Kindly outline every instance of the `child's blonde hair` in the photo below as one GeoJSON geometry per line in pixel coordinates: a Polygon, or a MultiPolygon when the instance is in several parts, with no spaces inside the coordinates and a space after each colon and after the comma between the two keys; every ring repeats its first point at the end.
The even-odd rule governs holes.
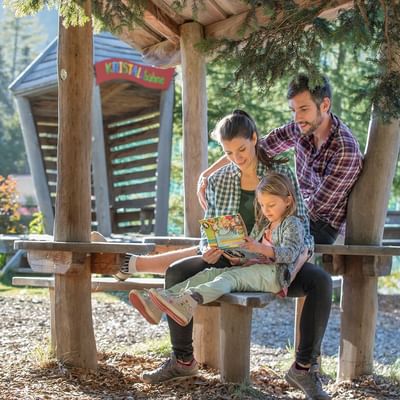
{"type": "Polygon", "coordinates": [[[268,221],[263,214],[261,208],[258,203],[257,198],[258,194],[269,194],[278,196],[284,198],[290,196],[292,201],[291,201],[289,206],[283,216],[284,218],[290,215],[295,215],[297,207],[295,191],[292,183],[287,176],[282,174],[273,172],[269,172],[262,179],[259,183],[256,189],[255,193],[256,197],[255,202],[255,209],[256,223],[259,229],[266,225],[268,221]]]}

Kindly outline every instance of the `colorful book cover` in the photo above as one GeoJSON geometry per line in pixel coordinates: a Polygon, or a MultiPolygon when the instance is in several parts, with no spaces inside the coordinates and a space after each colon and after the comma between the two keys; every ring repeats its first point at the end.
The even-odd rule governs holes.
{"type": "Polygon", "coordinates": [[[199,221],[203,229],[208,241],[209,247],[217,247],[221,249],[230,249],[239,247],[244,243],[244,239],[247,235],[246,227],[240,213],[235,215],[227,215],[205,219],[199,221]]]}

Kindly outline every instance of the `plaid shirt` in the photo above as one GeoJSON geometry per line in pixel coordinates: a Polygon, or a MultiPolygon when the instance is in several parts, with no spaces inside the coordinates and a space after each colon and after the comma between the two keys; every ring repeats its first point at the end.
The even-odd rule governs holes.
{"type": "Polygon", "coordinates": [[[317,150],[313,141],[313,135],[308,136],[302,134],[297,124],[293,122],[276,129],[260,140],[260,146],[264,148],[271,157],[291,148],[295,148],[296,158],[296,174],[302,194],[312,220],[321,220],[328,223],[335,228],[343,232],[346,218],[346,212],[348,197],[351,189],[360,174],[362,166],[362,155],[357,141],[347,126],[336,116],[331,114],[332,125],[330,135],[325,143],[317,150]]]}
{"type": "MultiPolygon", "coordinates": [[[[206,195],[208,206],[205,214],[205,218],[209,218],[217,216],[235,214],[239,212],[241,192],[241,171],[235,164],[229,163],[212,174],[208,178],[208,182],[206,190],[206,195]]],[[[281,173],[289,177],[295,189],[297,208],[297,215],[303,222],[305,234],[304,242],[305,246],[313,252],[314,242],[309,230],[309,217],[300,192],[296,178],[290,168],[281,164],[274,164],[270,170],[274,172],[281,173]]],[[[259,162],[257,166],[257,175],[260,180],[268,171],[265,165],[259,162]]],[[[261,232],[258,232],[254,226],[250,235],[255,238],[259,238],[261,232]]],[[[201,236],[205,238],[203,231],[201,236]]]]}

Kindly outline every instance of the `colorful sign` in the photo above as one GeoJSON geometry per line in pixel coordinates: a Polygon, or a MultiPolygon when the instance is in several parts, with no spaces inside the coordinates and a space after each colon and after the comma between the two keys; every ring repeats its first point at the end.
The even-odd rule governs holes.
{"type": "Polygon", "coordinates": [[[165,68],[167,69],[158,68],[136,63],[128,60],[120,59],[113,59],[115,58],[102,61],[95,64],[96,78],[96,83],[100,84],[106,81],[120,79],[129,80],[137,83],[145,87],[162,90],[167,89],[175,72],[175,68],[165,68]]]}

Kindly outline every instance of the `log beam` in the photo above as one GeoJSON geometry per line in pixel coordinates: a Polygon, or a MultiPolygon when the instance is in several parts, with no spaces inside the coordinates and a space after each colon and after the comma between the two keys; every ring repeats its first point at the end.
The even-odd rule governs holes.
{"type": "MultiPolygon", "coordinates": [[[[60,17],[59,29],[58,66],[59,87],[58,98],[59,109],[58,172],[54,236],[55,240],[85,242],[90,242],[91,209],[90,188],[91,124],[93,49],[91,17],[85,26],[65,28],[60,17]]],[[[55,300],[54,309],[55,319],[56,355],[58,359],[68,365],[92,370],[97,368],[97,354],[93,328],[91,304],[91,281],[90,258],[85,256],[73,271],[62,274],[55,274],[55,300]]],[[[91,2],[87,0],[81,3],[85,14],[91,16],[91,2]]]]}
{"type": "MultiPolygon", "coordinates": [[[[362,173],[351,193],[347,214],[346,244],[355,245],[379,245],[382,240],[386,214],[393,178],[395,173],[400,146],[399,120],[393,120],[389,123],[383,123],[373,116],[369,129],[367,146],[362,173]]],[[[340,356],[338,372],[338,381],[349,380],[362,375],[372,373],[374,343],[377,315],[377,287],[376,264],[388,265],[388,260],[380,260],[371,262],[371,257],[351,257],[351,262],[346,262],[343,285],[341,308],[341,323],[340,356]]]]}
{"type": "Polygon", "coordinates": [[[199,236],[200,230],[198,220],[202,218],[203,214],[197,198],[197,181],[200,174],[207,166],[208,143],[207,128],[207,105],[206,82],[206,65],[204,57],[199,51],[195,49],[195,44],[199,42],[203,36],[203,30],[201,25],[195,22],[181,25],[182,83],[183,133],[184,185],[184,213],[185,217],[184,226],[184,230],[185,236],[199,236]]]}

